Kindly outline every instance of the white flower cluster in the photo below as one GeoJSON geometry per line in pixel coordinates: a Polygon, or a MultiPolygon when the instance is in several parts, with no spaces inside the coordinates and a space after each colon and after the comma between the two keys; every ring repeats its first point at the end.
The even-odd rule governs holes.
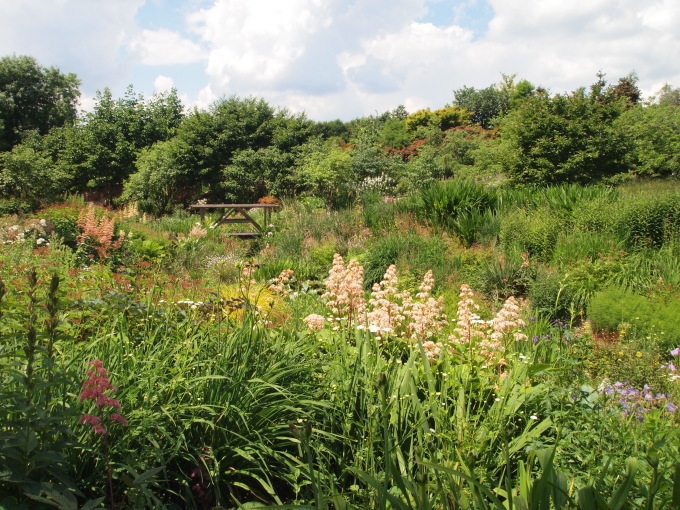
{"type": "Polygon", "coordinates": [[[21,225],[15,224],[8,227],[0,228],[0,241],[2,244],[9,245],[17,243],[22,243],[27,240],[31,240],[38,236],[35,243],[39,246],[49,246],[49,242],[45,239],[47,223],[44,218],[39,220],[31,220],[21,225]]]}

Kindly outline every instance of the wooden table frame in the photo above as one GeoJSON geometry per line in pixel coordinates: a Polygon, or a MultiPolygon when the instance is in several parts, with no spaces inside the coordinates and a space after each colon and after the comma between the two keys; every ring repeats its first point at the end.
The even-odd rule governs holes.
{"type": "Polygon", "coordinates": [[[231,233],[230,235],[246,238],[261,235],[264,229],[248,212],[253,209],[262,209],[264,213],[264,226],[268,225],[271,220],[271,212],[279,209],[281,207],[276,204],[195,204],[190,206],[190,208],[199,212],[203,219],[206,211],[215,210],[223,210],[222,216],[212,225],[243,223],[252,224],[255,228],[257,232],[231,233]]]}

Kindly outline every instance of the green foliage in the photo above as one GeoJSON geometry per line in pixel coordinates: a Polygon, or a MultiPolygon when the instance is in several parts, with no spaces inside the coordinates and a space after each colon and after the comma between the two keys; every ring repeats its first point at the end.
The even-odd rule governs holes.
{"type": "Polygon", "coordinates": [[[517,182],[548,184],[575,182],[585,183],[597,181],[625,171],[623,164],[627,150],[622,130],[613,121],[620,116],[625,109],[626,100],[610,101],[600,101],[595,94],[588,95],[582,89],[570,94],[551,97],[546,94],[535,95],[526,99],[506,115],[499,126],[503,143],[502,164],[509,177],[517,182]]]}
{"type": "Polygon", "coordinates": [[[77,191],[93,189],[98,190],[106,190],[114,196],[127,177],[133,172],[135,163],[140,150],[158,141],[166,140],[173,137],[182,119],[182,105],[174,90],[145,102],[143,96],[129,87],[122,98],[114,100],[109,89],[97,93],[95,107],[86,117],[86,122],[78,127],[74,137],[68,138],[65,146],[59,155],[59,159],[66,165],[77,169],[74,177],[77,191]]]}
{"type": "Polygon", "coordinates": [[[339,146],[335,141],[323,142],[316,140],[309,143],[305,146],[299,163],[296,169],[296,178],[303,189],[309,190],[312,194],[322,197],[329,206],[337,208],[346,205],[353,199],[354,193],[351,184],[355,179],[355,170],[352,164],[352,158],[349,151],[339,146]]]}
{"type": "Polygon", "coordinates": [[[0,198],[0,215],[4,216],[8,215],[21,214],[25,214],[30,212],[35,209],[36,205],[33,203],[24,201],[20,199],[16,198],[0,198]]]}
{"type": "MultiPolygon", "coordinates": [[[[480,264],[479,273],[480,289],[495,302],[504,301],[511,296],[519,297],[527,294],[528,289],[532,282],[536,271],[520,253],[514,252],[496,259],[485,260],[480,264]]],[[[545,303],[535,304],[532,299],[532,307],[538,308],[545,303]]]]}
{"type": "Polygon", "coordinates": [[[644,337],[654,336],[654,342],[664,348],[669,350],[680,343],[680,299],[677,295],[665,300],[649,298],[619,287],[609,287],[594,294],[590,303],[588,315],[595,329],[612,332],[623,328],[633,335],[644,337]]]}
{"type": "Polygon", "coordinates": [[[474,123],[478,124],[485,129],[494,128],[498,120],[501,117],[507,112],[510,105],[510,96],[509,92],[501,87],[493,86],[478,90],[473,87],[464,86],[463,88],[454,91],[454,105],[471,113],[470,120],[474,123]]]}
{"type": "Polygon", "coordinates": [[[571,289],[563,285],[563,276],[558,271],[541,266],[536,271],[536,275],[529,285],[528,292],[528,296],[531,307],[539,314],[546,319],[567,321],[571,320],[574,314],[574,307],[573,305],[574,297],[571,289]]]}
{"type": "Polygon", "coordinates": [[[406,121],[400,118],[391,118],[386,121],[381,132],[381,140],[386,146],[398,149],[404,149],[413,142],[413,135],[409,130],[406,121]]]}
{"type": "Polygon", "coordinates": [[[627,141],[631,147],[629,158],[630,172],[641,177],[664,177],[680,174],[680,108],[675,105],[661,105],[640,106],[628,109],[617,121],[621,129],[626,135],[627,141]]]}
{"type": "Polygon", "coordinates": [[[4,167],[0,176],[2,183],[2,194],[6,196],[13,196],[23,201],[31,202],[37,202],[44,199],[50,200],[68,190],[70,176],[54,165],[52,161],[42,153],[25,144],[18,144],[10,151],[0,155],[0,164],[4,167]]]}
{"type": "Polygon", "coordinates": [[[617,211],[614,229],[618,238],[629,248],[658,247],[680,235],[680,192],[672,191],[654,196],[644,195],[628,198],[620,203],[617,211]]]}
{"type": "Polygon", "coordinates": [[[675,106],[680,106],[680,88],[673,88],[670,84],[666,83],[658,93],[656,100],[659,105],[664,106],[674,105],[675,106]]]}
{"type": "Polygon", "coordinates": [[[131,175],[125,184],[125,189],[122,200],[132,200],[138,203],[139,209],[143,212],[159,215],[170,212],[175,203],[181,199],[178,195],[181,191],[182,178],[180,169],[175,165],[177,152],[181,150],[175,140],[160,142],[147,149],[142,150],[137,160],[137,172],[131,175]]]}
{"type": "Polygon", "coordinates": [[[445,229],[458,235],[467,247],[480,239],[480,231],[487,225],[494,223],[495,215],[498,204],[498,194],[496,189],[468,180],[458,180],[454,179],[437,183],[420,191],[419,197],[420,201],[419,208],[416,212],[422,217],[428,219],[434,226],[445,229]]]}
{"type": "Polygon", "coordinates": [[[541,208],[531,211],[524,209],[518,209],[502,216],[500,230],[500,242],[505,252],[508,253],[513,250],[527,253],[532,260],[546,261],[550,259],[555,248],[556,242],[561,230],[565,225],[564,218],[547,208],[541,208]]]}
{"type": "Polygon", "coordinates": [[[440,237],[424,237],[415,233],[389,233],[384,237],[375,240],[368,245],[366,251],[361,258],[364,269],[364,283],[370,289],[373,284],[381,281],[388,267],[393,264],[398,264],[403,274],[409,273],[418,279],[430,269],[434,272],[435,281],[442,283],[456,266],[457,260],[446,260],[447,245],[440,237]]]}
{"type": "Polygon", "coordinates": [[[18,300],[14,289],[9,289],[0,280],[0,320],[2,324],[2,340],[0,344],[0,362],[3,368],[0,389],[0,418],[3,424],[0,434],[0,495],[12,494],[23,505],[41,503],[60,507],[77,508],[77,496],[82,496],[68,462],[69,451],[80,446],[71,427],[76,418],[73,408],[66,403],[62,392],[75,390],[71,370],[57,363],[58,351],[67,339],[59,321],[60,278],[52,275],[46,293],[38,282],[38,273],[34,270],[25,275],[24,295],[18,300]]]}
{"type": "Polygon", "coordinates": [[[409,131],[420,137],[425,134],[434,130],[439,132],[448,130],[459,126],[463,126],[468,124],[470,120],[470,113],[465,108],[461,108],[454,106],[450,106],[432,111],[428,108],[411,114],[405,119],[406,125],[409,131]]]}
{"type": "Polygon", "coordinates": [[[44,68],[33,58],[28,56],[13,56],[0,58],[0,151],[10,150],[29,134],[33,133],[46,134],[51,128],[72,124],[76,118],[80,82],[74,73],[64,74],[56,67],[44,68]]]}

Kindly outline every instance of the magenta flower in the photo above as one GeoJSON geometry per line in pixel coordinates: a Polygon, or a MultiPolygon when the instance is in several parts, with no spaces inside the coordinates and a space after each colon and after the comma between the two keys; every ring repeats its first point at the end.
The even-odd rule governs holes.
{"type": "MultiPolygon", "coordinates": [[[[116,387],[110,384],[107,371],[100,360],[95,360],[88,363],[88,365],[94,367],[87,371],[88,378],[84,381],[81,392],[79,396],[80,401],[92,400],[98,412],[97,414],[85,414],[79,420],[80,424],[89,425],[96,434],[104,435],[108,432],[102,422],[102,418],[105,414],[107,408],[113,408],[119,412],[121,408],[119,401],[105,392],[115,393],[117,391],[116,387]]],[[[110,421],[116,421],[127,427],[128,422],[123,416],[116,412],[112,412],[108,417],[110,421]]]]}

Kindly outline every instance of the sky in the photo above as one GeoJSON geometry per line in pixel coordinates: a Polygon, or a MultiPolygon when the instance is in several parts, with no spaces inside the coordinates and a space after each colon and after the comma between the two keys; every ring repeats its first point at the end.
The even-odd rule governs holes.
{"type": "Polygon", "coordinates": [[[31,55],[44,67],[57,66],[63,73],[74,73],[81,79],[81,107],[85,112],[94,105],[96,93],[107,87],[119,98],[130,84],[145,97],[175,87],[185,106],[206,108],[218,99],[232,96],[264,98],[270,105],[297,113],[304,112],[311,120],[345,120],[382,113],[403,104],[410,113],[424,108],[439,109],[453,102],[453,91],[466,86],[485,88],[512,74],[558,94],[594,83],[599,70],[610,84],[635,71],[644,97],[652,96],[666,83],[680,88],[680,0],[104,0],[0,0],[0,56],[31,55]]]}

